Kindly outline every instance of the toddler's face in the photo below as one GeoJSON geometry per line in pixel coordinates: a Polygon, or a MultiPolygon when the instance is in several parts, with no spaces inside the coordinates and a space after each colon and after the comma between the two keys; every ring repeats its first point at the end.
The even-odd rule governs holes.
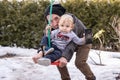
{"type": "Polygon", "coordinates": [[[59,27],[60,31],[66,33],[70,32],[73,28],[73,24],[69,21],[70,22],[66,21],[65,21],[61,23],[60,22],[59,27]]]}

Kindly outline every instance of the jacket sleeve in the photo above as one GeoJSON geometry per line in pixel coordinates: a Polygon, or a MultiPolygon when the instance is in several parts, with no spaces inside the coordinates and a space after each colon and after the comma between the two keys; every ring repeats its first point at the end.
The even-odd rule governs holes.
{"type": "Polygon", "coordinates": [[[65,49],[66,50],[62,53],[62,57],[65,57],[68,61],[69,62],[72,57],[75,50],[77,46],[72,40],[67,46],[65,49]]]}
{"type": "MultiPolygon", "coordinates": [[[[74,32],[79,38],[83,37],[83,34],[86,28],[84,24],[76,17],[74,16],[75,15],[69,14],[73,17],[75,26],[73,32],[74,30],[74,32]]],[[[73,42],[71,41],[66,47],[64,52],[62,54],[63,58],[64,56],[69,62],[70,60],[71,59],[73,54],[77,47],[77,45],[73,42]]]]}

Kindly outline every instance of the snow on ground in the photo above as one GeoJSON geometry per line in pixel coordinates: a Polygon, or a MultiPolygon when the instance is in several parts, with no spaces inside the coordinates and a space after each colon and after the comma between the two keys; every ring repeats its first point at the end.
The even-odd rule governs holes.
{"type": "MultiPolygon", "coordinates": [[[[32,56],[36,54],[37,50],[33,49],[29,49],[17,47],[4,47],[0,46],[0,76],[0,80],[61,80],[60,77],[60,75],[55,65],[51,65],[47,67],[42,66],[37,64],[34,64],[32,60],[32,56]],[[7,57],[1,58],[1,56],[3,56],[7,54],[13,54],[16,56],[12,57],[7,57]]],[[[95,75],[97,79],[98,80],[120,80],[120,53],[118,52],[114,52],[100,51],[91,49],[90,52],[89,56],[88,61],[87,61],[90,66],[90,67],[95,75]],[[104,66],[100,65],[95,65],[95,63],[100,64],[99,53],[101,57],[101,61],[104,66]],[[118,79],[115,78],[118,77],[118,79]]],[[[68,69],[72,80],[85,80],[84,75],[75,67],[74,63],[75,57],[75,53],[73,57],[71,60],[68,64],[68,69]]]]}

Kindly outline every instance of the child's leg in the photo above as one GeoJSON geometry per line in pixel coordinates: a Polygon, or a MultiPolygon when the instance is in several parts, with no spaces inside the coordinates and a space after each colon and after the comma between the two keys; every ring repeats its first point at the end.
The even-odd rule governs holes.
{"type": "Polygon", "coordinates": [[[34,62],[34,63],[38,63],[38,59],[44,56],[43,55],[42,51],[41,50],[39,53],[32,57],[32,58],[34,62]]]}
{"type": "Polygon", "coordinates": [[[41,58],[38,60],[38,63],[39,65],[48,66],[51,64],[51,60],[48,58],[43,58],[45,57],[41,58]]]}
{"type": "Polygon", "coordinates": [[[43,55],[46,55],[53,52],[54,50],[54,48],[50,48],[47,50],[45,50],[45,54],[43,55]]]}
{"type": "Polygon", "coordinates": [[[48,47],[48,37],[47,36],[43,36],[40,44],[42,46],[43,50],[45,53],[44,55],[48,54],[54,51],[54,48],[52,48],[48,47]]]}
{"type": "Polygon", "coordinates": [[[50,62],[53,62],[60,58],[62,55],[61,51],[56,50],[55,49],[52,53],[48,54],[45,56],[43,57],[48,58],[52,61],[50,62]]]}
{"type": "Polygon", "coordinates": [[[40,44],[41,45],[46,46],[47,48],[48,44],[48,37],[47,36],[43,36],[41,41],[40,44]]]}
{"type": "Polygon", "coordinates": [[[57,50],[55,50],[51,53],[46,55],[42,58],[41,57],[38,61],[38,64],[45,66],[48,66],[55,61],[61,57],[62,55],[61,51],[57,50]]]}

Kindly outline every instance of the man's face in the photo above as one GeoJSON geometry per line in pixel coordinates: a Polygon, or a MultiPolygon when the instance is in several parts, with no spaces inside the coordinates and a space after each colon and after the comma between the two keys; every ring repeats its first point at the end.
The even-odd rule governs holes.
{"type": "MultiPolygon", "coordinates": [[[[52,14],[52,17],[51,24],[50,24],[52,28],[56,29],[57,27],[58,29],[58,25],[60,17],[61,16],[55,15],[57,14],[52,14]]],[[[47,18],[48,22],[50,18],[50,15],[48,15],[47,18]]]]}

